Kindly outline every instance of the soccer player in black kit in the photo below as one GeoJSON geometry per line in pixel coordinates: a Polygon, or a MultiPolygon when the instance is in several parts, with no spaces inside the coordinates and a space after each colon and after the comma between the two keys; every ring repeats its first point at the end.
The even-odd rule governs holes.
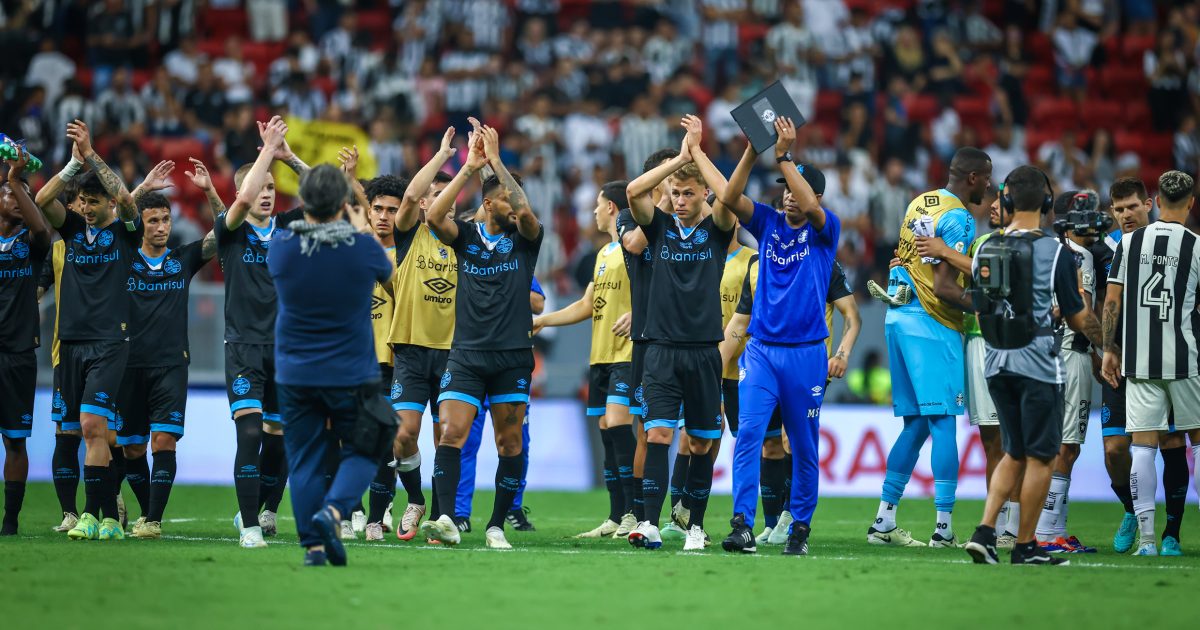
{"type": "Polygon", "coordinates": [[[68,534],[71,539],[120,539],[125,537],[117,516],[117,479],[109,464],[112,458],[108,442],[108,422],[116,418],[116,401],[128,357],[132,325],[131,300],[127,285],[132,261],[141,242],[142,231],[133,198],[121,180],[92,149],[88,127],[81,120],[68,124],[67,135],[81,158],[93,169],[80,179],[80,214],[66,211],[59,203],[42,208],[43,215],[59,232],[65,243],[65,261],[59,292],[62,301],[59,324],[61,381],[59,394],[63,400],[63,422],[80,422],[85,446],[84,474],[85,496],[84,512],[68,534]]]}
{"type": "Polygon", "coordinates": [[[225,372],[230,407],[237,433],[234,479],[239,511],[236,519],[242,548],[259,548],[267,546],[262,535],[274,535],[274,504],[264,514],[265,527],[260,523],[258,510],[268,498],[281,496],[285,463],[282,428],[279,424],[274,378],[274,333],[277,305],[275,288],[266,267],[267,254],[275,231],[297,215],[295,210],[284,217],[273,217],[275,202],[274,180],[269,170],[274,159],[280,159],[299,172],[308,169],[291,154],[284,138],[287,128],[278,115],[260,128],[264,145],[256,160],[249,168],[243,167],[234,174],[239,194],[229,210],[218,217],[214,227],[219,259],[225,280],[225,372]]]}
{"type": "Polygon", "coordinates": [[[37,285],[41,266],[51,246],[51,229],[32,200],[27,185],[22,178],[30,156],[21,149],[16,160],[7,160],[8,170],[6,181],[0,186],[0,433],[3,437],[5,456],[4,474],[5,484],[3,521],[0,525],[0,537],[18,534],[18,516],[22,506],[28,472],[28,456],[25,442],[31,435],[37,372],[35,351],[40,342],[37,285]]]}
{"type": "Polygon", "coordinates": [[[188,335],[188,298],[190,282],[196,273],[217,254],[215,235],[211,232],[202,239],[173,249],[167,247],[172,227],[170,202],[161,194],[152,191],[138,200],[144,233],[142,245],[131,265],[128,288],[133,300],[134,333],[131,340],[129,357],[119,396],[123,422],[117,432],[117,444],[125,449],[128,479],[143,512],[130,531],[135,538],[149,539],[161,537],[161,523],[177,470],[176,449],[178,440],[183,437],[190,353],[188,335]],[[148,442],[153,452],[153,472],[148,469],[146,455],[148,442]]]}
{"type": "Polygon", "coordinates": [[[522,426],[529,394],[533,364],[532,341],[532,311],[528,295],[544,232],[523,191],[499,157],[498,132],[486,126],[473,135],[467,161],[427,213],[428,226],[441,241],[454,249],[458,259],[458,287],[455,331],[446,370],[440,382],[439,414],[444,433],[435,455],[435,486],[442,515],[421,525],[421,531],[431,539],[452,545],[461,539],[452,514],[461,472],[461,450],[485,395],[489,400],[499,458],[494,508],[485,533],[488,548],[511,549],[502,529],[523,475],[522,426]],[[487,219],[479,224],[452,219],[446,211],[471,177],[488,163],[496,174],[484,181],[482,190],[487,219]]]}
{"type": "Polygon", "coordinates": [[[685,427],[692,444],[686,491],[691,500],[690,522],[684,551],[704,549],[703,520],[712,483],[713,461],[707,454],[722,432],[721,393],[721,362],[717,344],[723,339],[719,286],[730,241],[734,238],[735,218],[718,205],[710,216],[704,213],[707,187],[690,155],[689,138],[685,138],[678,156],[633,180],[627,190],[633,216],[645,234],[654,266],[649,285],[654,307],[648,309],[642,332],[649,343],[644,363],[655,367],[642,375],[647,449],[643,485],[645,518],[628,538],[634,546],[651,549],[662,546],[658,523],[668,481],[668,452],[683,400],[685,427]],[[655,210],[650,191],[669,176],[669,191],[674,217],[655,210]]]}

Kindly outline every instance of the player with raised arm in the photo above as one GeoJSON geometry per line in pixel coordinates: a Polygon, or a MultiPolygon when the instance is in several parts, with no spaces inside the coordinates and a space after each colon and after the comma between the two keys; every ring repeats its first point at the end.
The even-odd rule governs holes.
{"type": "Polygon", "coordinates": [[[930,547],[958,547],[952,524],[959,465],[956,432],[957,415],[965,410],[963,327],[963,312],[973,310],[964,295],[961,270],[940,259],[922,256],[918,251],[917,236],[935,236],[961,255],[975,238],[975,221],[964,205],[981,203],[990,180],[992,162],[985,152],[968,146],[957,151],[951,162],[947,187],[925,193],[912,200],[900,229],[899,265],[891,269],[886,295],[871,282],[872,294],[889,304],[885,325],[892,377],[894,414],[904,419],[904,428],[888,455],[887,468],[876,519],[868,528],[867,541],[871,544],[909,547],[926,546],[896,524],[896,510],[926,438],[933,437],[932,461],[937,517],[930,547]]]}
{"type": "Polygon", "coordinates": [[[654,266],[648,286],[652,302],[642,327],[649,344],[644,362],[655,367],[642,375],[647,447],[643,484],[644,518],[628,538],[634,546],[651,549],[662,546],[658,525],[668,480],[668,453],[682,405],[691,454],[685,491],[690,497],[691,509],[684,551],[700,551],[706,545],[703,524],[713,477],[712,444],[721,436],[723,423],[720,404],[721,359],[716,346],[723,337],[721,326],[720,278],[737,219],[719,201],[709,215],[706,211],[707,184],[699,166],[693,163],[692,151],[699,146],[698,128],[688,127],[679,155],[641,175],[628,185],[627,191],[633,217],[645,235],[654,266]],[[651,191],[666,179],[674,216],[656,210],[651,191]]]}
{"type": "Polygon", "coordinates": [[[84,479],[86,500],[82,515],[67,535],[73,539],[124,539],[116,504],[118,479],[109,465],[112,457],[108,441],[109,422],[116,419],[116,401],[128,357],[132,318],[131,299],[127,287],[131,261],[141,241],[141,228],[132,196],[121,180],[93,150],[87,124],[77,120],[67,125],[67,136],[75,145],[79,155],[93,169],[80,180],[81,215],[67,211],[58,203],[49,203],[40,209],[51,226],[58,230],[65,243],[64,267],[59,292],[62,301],[59,331],[63,423],[79,423],[85,444],[84,479]]]}
{"type": "Polygon", "coordinates": [[[1160,211],[1159,221],[1125,235],[1115,252],[1103,312],[1103,337],[1105,344],[1103,375],[1112,387],[1117,387],[1122,376],[1126,377],[1127,431],[1132,434],[1130,489],[1141,538],[1135,556],[1158,556],[1154,527],[1156,480],[1155,457],[1161,436],[1168,430],[1172,411],[1176,430],[1187,433],[1193,453],[1200,456],[1200,375],[1197,356],[1200,349],[1200,316],[1197,312],[1197,290],[1200,283],[1200,258],[1197,235],[1184,227],[1194,202],[1194,178],[1177,170],[1160,175],[1157,200],[1160,211]]]}
{"type": "Polygon", "coordinates": [[[632,472],[635,442],[632,427],[634,415],[630,406],[635,406],[630,368],[632,345],[621,321],[630,310],[629,276],[617,234],[616,217],[627,205],[625,181],[607,182],[598,193],[594,215],[598,229],[612,238],[597,254],[592,280],[579,300],[563,309],[534,318],[534,334],[546,326],[570,325],[590,319],[592,326],[587,415],[598,420],[604,455],[603,474],[609,497],[608,517],[597,527],[575,537],[580,538],[610,537],[624,525],[628,530],[634,528],[632,472]]]}
{"type": "MultiPolygon", "coordinates": [[[[129,470],[128,479],[143,512],[130,531],[135,538],[151,539],[161,537],[161,524],[177,470],[176,447],[184,432],[190,356],[188,333],[188,291],[192,278],[218,252],[213,232],[201,239],[173,249],[167,247],[172,228],[170,202],[162,195],[153,191],[137,200],[145,233],[142,244],[132,265],[127,285],[134,304],[134,328],[127,367],[122,382],[119,400],[123,422],[117,433],[117,444],[123,447],[127,461],[141,464],[129,470]],[[146,451],[148,442],[153,452],[153,472],[146,465],[146,451]]],[[[192,160],[197,172],[206,174],[191,176],[194,183],[207,174],[203,164],[192,160]]],[[[217,216],[221,206],[211,208],[217,216]]]]}
{"type": "Polygon", "coordinates": [[[6,179],[0,187],[0,432],[4,447],[4,510],[0,536],[13,536],[18,533],[19,515],[23,505],[29,464],[26,440],[31,437],[37,374],[35,350],[40,344],[40,326],[37,296],[37,285],[41,268],[51,248],[51,227],[32,199],[24,175],[30,155],[20,146],[15,159],[5,160],[8,167],[6,179]]]}
{"type": "MultiPolygon", "coordinates": [[[[421,485],[421,455],[417,443],[424,411],[428,405],[433,417],[434,444],[440,443],[441,432],[438,420],[437,394],[454,334],[458,275],[457,257],[454,250],[440,242],[427,223],[428,212],[451,179],[440,170],[454,152],[451,144],[455,130],[451,127],[445,131],[439,149],[403,189],[395,219],[395,259],[398,267],[394,282],[394,304],[388,340],[394,354],[394,372],[390,390],[390,401],[402,420],[394,448],[396,470],[407,495],[407,506],[395,531],[399,540],[412,540],[426,512],[426,501],[421,485]]],[[[433,512],[437,515],[440,507],[434,479],[433,512]]],[[[443,206],[443,211],[452,212],[453,203],[443,206]]]]}
{"type": "Polygon", "coordinates": [[[498,133],[490,127],[483,127],[475,135],[466,163],[439,197],[426,217],[429,227],[441,242],[452,247],[458,257],[459,298],[456,303],[454,340],[440,384],[439,411],[443,432],[435,458],[435,478],[441,515],[420,525],[427,537],[453,546],[461,540],[452,515],[461,469],[461,449],[485,395],[489,400],[499,458],[495,503],[485,534],[488,548],[511,549],[504,535],[505,517],[517,492],[524,464],[521,457],[522,425],[530,388],[533,365],[531,336],[532,316],[528,294],[544,231],[522,190],[500,159],[498,133]],[[483,200],[488,213],[486,222],[474,223],[453,219],[447,210],[469,179],[487,163],[496,173],[483,183],[483,200]]]}
{"type": "Polygon", "coordinates": [[[290,153],[285,142],[287,127],[279,116],[260,126],[264,144],[255,162],[235,172],[237,198],[227,211],[217,217],[214,230],[225,286],[225,366],[227,390],[236,431],[234,482],[239,508],[235,521],[240,535],[239,544],[245,548],[265,547],[264,534],[273,535],[276,527],[274,509],[264,512],[261,525],[258,512],[265,496],[281,491],[285,465],[282,429],[279,425],[274,378],[274,327],[277,307],[275,289],[266,267],[267,253],[276,229],[282,221],[273,216],[275,207],[275,183],[269,171],[272,161],[290,153]]]}
{"type": "Polygon", "coordinates": [[[836,215],[824,209],[792,158],[791,149],[796,137],[795,125],[786,117],[775,120],[775,158],[793,202],[785,205],[784,212],[753,201],[742,193],[756,155],[749,145],[733,174],[723,202],[760,243],[759,275],[749,332],[751,338],[739,362],[740,427],[734,455],[734,514],[731,520],[732,532],[721,544],[726,551],[755,552],[756,546],[753,529],[760,474],[760,452],[770,420],[778,407],[792,448],[791,491],[786,510],[794,517],[783,553],[787,555],[807,555],[812,516],[817,502],[818,475],[817,456],[820,409],[830,368],[824,341],[829,335],[823,315],[841,224],[836,215]]]}

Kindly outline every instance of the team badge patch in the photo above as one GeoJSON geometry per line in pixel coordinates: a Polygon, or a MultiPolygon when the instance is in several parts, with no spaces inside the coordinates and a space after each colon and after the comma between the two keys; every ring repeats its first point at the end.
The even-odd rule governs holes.
{"type": "Polygon", "coordinates": [[[244,377],[237,377],[232,384],[232,390],[235,395],[242,396],[246,394],[250,391],[250,381],[244,377]]]}
{"type": "Polygon", "coordinates": [[[741,382],[745,380],[746,376],[746,369],[744,368],[739,368],[738,377],[739,382],[741,382]]]}
{"type": "Polygon", "coordinates": [[[963,406],[965,401],[965,397],[963,393],[959,392],[956,396],[955,401],[956,406],[963,406]]]}
{"type": "Polygon", "coordinates": [[[634,392],[634,398],[639,404],[643,403],[643,386],[638,386],[634,392]]]}
{"type": "Polygon", "coordinates": [[[444,389],[451,383],[452,377],[450,373],[447,370],[443,375],[440,381],[440,387],[444,389]]]}
{"type": "Polygon", "coordinates": [[[393,400],[397,400],[402,396],[403,392],[403,388],[402,384],[398,383],[393,383],[391,387],[390,394],[390,398],[393,400]]]}
{"type": "Polygon", "coordinates": [[[178,274],[181,270],[181,263],[176,259],[168,259],[164,264],[163,269],[166,274],[171,275],[178,274]]]}
{"type": "Polygon", "coordinates": [[[708,232],[703,229],[697,229],[692,239],[695,244],[699,245],[704,244],[708,240],[709,236],[708,232]]]}
{"type": "Polygon", "coordinates": [[[102,247],[108,247],[112,244],[113,240],[112,232],[105,230],[98,235],[97,240],[98,244],[102,247]]]}
{"type": "Polygon", "coordinates": [[[504,237],[499,240],[496,245],[496,251],[503,254],[507,254],[512,250],[513,246],[513,242],[509,237],[504,237]]]}
{"type": "Polygon", "coordinates": [[[25,242],[17,240],[19,241],[14,242],[11,251],[12,255],[17,259],[24,259],[28,257],[29,253],[29,247],[25,242]]]}

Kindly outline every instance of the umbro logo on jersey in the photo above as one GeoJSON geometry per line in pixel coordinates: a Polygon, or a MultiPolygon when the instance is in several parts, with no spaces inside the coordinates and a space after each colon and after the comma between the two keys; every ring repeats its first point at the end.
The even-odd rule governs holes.
{"type": "Polygon", "coordinates": [[[814,396],[818,396],[822,394],[823,388],[820,386],[815,386],[811,388],[811,391],[814,396]]]}
{"type": "Polygon", "coordinates": [[[97,392],[94,397],[98,401],[103,403],[107,401],[111,397],[105,392],[97,392]]]}
{"type": "Polygon", "coordinates": [[[936,195],[925,195],[923,198],[923,204],[928,207],[935,206],[939,204],[939,197],[936,195]]]}
{"type": "Polygon", "coordinates": [[[481,250],[480,246],[473,244],[469,244],[466,249],[468,254],[474,255],[478,254],[481,250]]]}
{"type": "Polygon", "coordinates": [[[518,379],[517,384],[519,390],[525,390],[528,384],[528,379],[520,378],[522,379],[518,379]]]}
{"type": "Polygon", "coordinates": [[[443,278],[431,278],[423,283],[425,286],[438,295],[442,295],[455,288],[455,284],[443,278]]]}
{"type": "Polygon", "coordinates": [[[607,303],[605,299],[601,297],[596,297],[594,300],[594,310],[597,311],[603,310],[607,303]]]}
{"type": "Polygon", "coordinates": [[[371,303],[371,309],[374,310],[386,304],[387,302],[386,300],[378,296],[373,295],[371,303]]]}
{"type": "Polygon", "coordinates": [[[177,422],[183,420],[183,414],[178,411],[173,411],[168,414],[172,420],[177,422]]]}

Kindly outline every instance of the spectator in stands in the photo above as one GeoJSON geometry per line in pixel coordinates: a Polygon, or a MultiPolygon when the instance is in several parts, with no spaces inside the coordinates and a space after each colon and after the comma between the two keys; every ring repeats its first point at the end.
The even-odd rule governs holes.
{"type": "MultiPolygon", "coordinates": [[[[70,79],[66,85],[64,95],[54,106],[51,126],[55,129],[65,129],[67,124],[74,120],[95,120],[95,110],[94,102],[85,96],[84,86],[76,79],[70,79]]],[[[63,136],[58,138],[55,146],[54,159],[59,164],[66,164],[69,159],[70,142],[63,136]]]]}
{"type": "Polygon", "coordinates": [[[179,100],[179,91],[174,87],[165,67],[160,66],[156,70],[153,79],[142,87],[140,94],[141,101],[146,109],[149,134],[156,136],[177,136],[185,133],[183,110],[179,100]]]}
{"type": "Polygon", "coordinates": [[[838,156],[835,169],[827,171],[825,191],[821,199],[822,205],[835,212],[841,221],[843,234],[852,230],[861,234],[870,230],[869,217],[867,213],[870,195],[870,185],[863,168],[859,168],[849,156],[844,153],[838,156]]]}
{"type": "Polygon", "coordinates": [[[1197,124],[1197,118],[1195,114],[1189,114],[1184,117],[1180,126],[1174,137],[1173,150],[1174,165],[1176,169],[1195,176],[1200,173],[1200,131],[1197,124]]]}
{"type": "Polygon", "coordinates": [[[652,82],[656,84],[662,84],[674,76],[679,69],[689,62],[693,52],[693,44],[680,36],[674,22],[669,19],[659,19],[655,26],[654,34],[647,39],[642,51],[643,60],[652,82]]]}
{"type": "Polygon", "coordinates": [[[100,132],[106,134],[124,132],[133,126],[143,124],[146,119],[146,112],[140,95],[133,89],[130,71],[125,68],[117,68],[113,74],[111,84],[96,98],[96,106],[99,114],[98,125],[100,132]]]}
{"type": "MultiPolygon", "coordinates": [[[[1021,165],[1029,163],[1029,152],[1024,148],[1023,143],[1019,144],[1016,140],[1013,125],[1006,125],[997,126],[992,142],[984,149],[992,161],[992,180],[1002,182],[1012,170],[1021,165]]],[[[1022,141],[1025,134],[1021,134],[1022,141]]]]}
{"type": "Polygon", "coordinates": [[[253,96],[250,85],[255,73],[254,65],[244,58],[242,40],[238,37],[232,37],[225,41],[225,55],[212,63],[212,70],[224,87],[226,92],[226,100],[230,103],[245,103],[250,101],[253,96]]]}
{"type": "Polygon", "coordinates": [[[668,121],[664,120],[655,110],[655,105],[648,95],[640,95],[634,99],[631,111],[620,119],[619,143],[625,166],[627,179],[632,180],[641,174],[644,160],[652,153],[671,144],[668,132],[668,121]]]}
{"type": "Polygon", "coordinates": [[[964,65],[956,50],[956,45],[947,30],[941,29],[934,33],[932,40],[933,53],[929,65],[927,90],[936,96],[953,96],[965,90],[963,79],[964,65]]]}
{"type": "MultiPolygon", "coordinates": [[[[552,114],[552,101],[549,93],[541,92],[535,96],[529,113],[522,116],[516,120],[514,128],[527,137],[530,142],[528,150],[542,158],[538,168],[545,169],[548,177],[554,178],[557,174],[558,148],[562,137],[561,121],[552,114]]],[[[525,169],[527,181],[532,173],[525,169]]]]}
{"type": "Polygon", "coordinates": [[[1086,166],[1088,162],[1087,156],[1078,146],[1076,129],[1069,127],[1064,130],[1060,141],[1049,141],[1043,144],[1037,151],[1037,159],[1038,165],[1049,177],[1054,184],[1055,190],[1066,190],[1077,189],[1075,178],[1077,168],[1086,166]]]}
{"type": "Polygon", "coordinates": [[[163,65],[171,77],[186,86],[190,86],[196,82],[199,71],[199,66],[206,61],[206,57],[198,51],[197,42],[193,35],[182,39],[179,47],[165,55],[163,59],[163,65]]]}
{"type": "MultiPolygon", "coordinates": [[[[1116,161],[1115,146],[1110,133],[1102,128],[1095,131],[1086,148],[1086,153],[1089,157],[1088,168],[1089,173],[1095,185],[1089,187],[1100,192],[1101,198],[1106,198],[1109,187],[1115,179],[1116,161]]],[[[993,178],[995,178],[995,169],[993,169],[993,178]]],[[[1089,186],[1080,186],[1084,188],[1089,186]]]]}
{"type": "Polygon", "coordinates": [[[273,42],[283,40],[287,33],[288,20],[287,11],[287,0],[247,0],[248,21],[251,37],[256,41],[266,41],[273,42]]]}
{"type": "Polygon", "coordinates": [[[1056,67],[1058,75],[1058,84],[1063,93],[1081,102],[1086,94],[1086,79],[1084,70],[1091,62],[1098,40],[1097,35],[1079,24],[1075,12],[1067,10],[1059,15],[1052,37],[1056,67]]]}
{"type": "Polygon", "coordinates": [[[836,51],[831,60],[836,62],[836,76],[834,85],[844,87],[848,86],[855,75],[861,76],[868,93],[873,93],[875,82],[875,64],[880,55],[879,48],[872,26],[870,16],[863,7],[857,5],[850,10],[849,20],[834,33],[830,34],[830,38],[838,41],[836,51]]]}
{"type": "Polygon", "coordinates": [[[227,117],[224,138],[224,152],[226,160],[230,163],[230,169],[235,171],[243,165],[253,162],[257,158],[258,147],[262,144],[254,117],[253,107],[249,104],[242,104],[233,108],[227,117]]]}
{"type": "Polygon", "coordinates": [[[47,119],[45,115],[45,91],[41,86],[36,86],[31,89],[24,96],[16,117],[16,136],[23,139],[27,150],[34,155],[45,155],[52,142],[49,128],[46,123],[47,119]]]}
{"type": "Polygon", "coordinates": [[[1009,25],[1005,31],[1005,39],[999,63],[1001,73],[998,87],[1003,91],[1013,125],[1024,128],[1028,115],[1028,106],[1024,90],[1024,82],[1029,73],[1030,63],[1028,54],[1024,47],[1022,30],[1018,26],[1009,25]]]}
{"type": "MultiPolygon", "coordinates": [[[[567,156],[568,170],[574,170],[581,174],[591,174],[597,166],[607,168],[610,163],[609,157],[613,141],[612,130],[601,116],[601,109],[598,101],[589,98],[570,110],[564,121],[562,138],[567,156]]],[[[585,203],[594,205],[596,192],[585,203]]],[[[609,181],[602,176],[600,183],[609,181]]]]}
{"type": "Polygon", "coordinates": [[[34,55],[25,74],[25,85],[30,86],[41,86],[45,91],[45,103],[50,104],[57,102],[68,80],[76,74],[76,64],[72,59],[60,51],[55,40],[47,37],[42,39],[39,52],[34,55]]]}
{"type": "Polygon", "coordinates": [[[922,91],[926,81],[926,73],[928,66],[928,60],[917,31],[913,26],[905,24],[900,27],[891,43],[885,47],[883,72],[890,82],[896,78],[901,78],[916,91],[922,91]]]}
{"type": "Polygon", "coordinates": [[[490,57],[483,51],[476,48],[474,36],[470,30],[463,29],[458,32],[455,47],[447,51],[441,58],[440,70],[446,81],[445,108],[452,125],[465,130],[467,126],[467,117],[477,112],[485,96],[486,84],[486,68],[490,57]]]}
{"type": "Polygon", "coordinates": [[[870,188],[868,203],[868,214],[874,233],[876,266],[885,269],[898,244],[899,231],[905,212],[915,193],[903,180],[904,164],[900,159],[894,157],[888,159],[885,163],[882,176],[876,177],[870,188]]]}
{"type": "Polygon", "coordinates": [[[702,39],[704,46],[706,74],[718,87],[732,80],[738,75],[740,65],[738,55],[738,23],[746,17],[746,0],[700,0],[701,14],[704,18],[702,22],[702,39]]]}
{"type": "Polygon", "coordinates": [[[145,32],[139,32],[135,29],[133,17],[121,0],[106,0],[99,6],[95,7],[88,21],[88,31],[87,40],[90,63],[94,70],[94,84],[98,89],[106,86],[113,68],[118,67],[131,67],[136,61],[140,66],[146,59],[145,55],[136,55],[139,51],[144,53],[147,38],[145,32]]]}
{"type": "Polygon", "coordinates": [[[546,22],[538,17],[525,22],[518,42],[517,47],[526,65],[538,71],[542,70],[553,65],[554,57],[553,45],[548,36],[546,22]]]}
{"type": "Polygon", "coordinates": [[[783,8],[784,21],[773,26],[766,35],[766,45],[769,58],[776,72],[795,101],[800,112],[807,118],[814,116],[814,106],[817,90],[816,73],[812,63],[816,48],[813,35],[805,26],[802,4],[796,1],[786,2],[783,8]]]}
{"type": "Polygon", "coordinates": [[[590,62],[595,54],[595,50],[589,35],[589,28],[587,22],[583,20],[578,20],[573,23],[568,31],[558,36],[554,42],[554,51],[557,59],[568,59],[576,62],[585,63],[590,62]]]}
{"type": "Polygon", "coordinates": [[[1159,34],[1154,49],[1145,51],[1143,58],[1143,67],[1149,87],[1148,101],[1151,112],[1151,119],[1156,131],[1164,132],[1176,130],[1187,103],[1186,92],[1187,70],[1187,60],[1184,53],[1177,44],[1177,37],[1174,31],[1166,30],[1159,34]]]}
{"type": "Polygon", "coordinates": [[[210,64],[206,63],[200,66],[195,84],[184,99],[183,104],[189,114],[194,116],[197,123],[204,129],[217,129],[222,126],[225,113],[227,109],[227,102],[225,94],[214,75],[210,64]]]}
{"type": "Polygon", "coordinates": [[[961,120],[948,94],[940,96],[940,113],[930,124],[930,133],[933,151],[936,156],[947,164],[958,147],[957,142],[959,133],[961,129],[961,120]]]}
{"type": "Polygon", "coordinates": [[[742,101],[740,86],[734,82],[730,82],[724,89],[719,96],[710,103],[704,118],[705,137],[715,140],[719,144],[724,144],[743,133],[731,113],[742,101]]]}

